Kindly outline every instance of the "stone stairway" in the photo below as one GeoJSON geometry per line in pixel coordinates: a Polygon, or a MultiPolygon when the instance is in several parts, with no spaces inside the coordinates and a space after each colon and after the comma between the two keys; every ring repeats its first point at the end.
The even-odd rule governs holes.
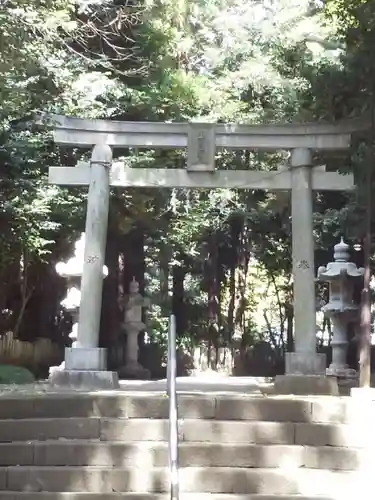
{"type": "MultiPolygon", "coordinates": [[[[373,426],[375,403],[354,401],[349,398],[318,397],[314,398],[271,397],[235,394],[196,394],[179,395],[180,441],[180,478],[181,500],[342,500],[360,498],[360,492],[368,493],[375,455],[373,426]]],[[[12,395],[0,396],[0,500],[159,500],[168,498],[168,450],[166,441],[168,433],[168,400],[163,393],[106,393],[43,394],[31,396],[12,395]]]]}

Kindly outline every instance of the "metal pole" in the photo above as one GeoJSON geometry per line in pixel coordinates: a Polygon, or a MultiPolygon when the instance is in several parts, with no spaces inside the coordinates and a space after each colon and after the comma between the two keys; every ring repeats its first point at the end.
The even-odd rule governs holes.
{"type": "Polygon", "coordinates": [[[177,402],[176,379],[176,323],[175,316],[171,314],[169,323],[168,348],[167,384],[167,391],[169,399],[169,438],[168,442],[169,448],[170,487],[170,500],[179,500],[179,488],[178,465],[178,415],[177,402]]]}

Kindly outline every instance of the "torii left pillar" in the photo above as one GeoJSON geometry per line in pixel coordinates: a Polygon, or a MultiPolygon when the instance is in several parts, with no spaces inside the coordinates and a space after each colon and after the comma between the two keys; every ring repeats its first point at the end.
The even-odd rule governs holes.
{"type": "Polygon", "coordinates": [[[65,369],[52,373],[50,381],[53,385],[107,389],[119,387],[118,376],[116,372],[107,371],[107,350],[99,347],[99,333],[101,314],[103,279],[103,269],[105,258],[109,207],[110,185],[110,171],[112,163],[112,150],[107,144],[97,144],[93,150],[90,165],[90,179],[87,206],[85,237],[84,261],[81,288],[81,297],[77,341],[77,346],[65,349],[65,369]]]}

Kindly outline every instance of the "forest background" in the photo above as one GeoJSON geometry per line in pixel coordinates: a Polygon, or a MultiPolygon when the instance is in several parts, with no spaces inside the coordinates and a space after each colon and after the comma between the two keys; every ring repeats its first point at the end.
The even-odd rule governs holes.
{"type": "MultiPolygon", "coordinates": [[[[88,150],[55,146],[51,130],[35,119],[48,112],[80,117],[124,120],[233,122],[251,124],[287,122],[330,121],[373,115],[375,79],[375,1],[354,0],[273,0],[244,2],[240,0],[77,0],[1,0],[0,9],[0,335],[33,343],[46,339],[62,348],[70,343],[71,317],[60,304],[66,293],[66,281],[57,275],[55,265],[73,254],[74,243],[84,229],[87,190],[47,185],[49,165],[72,165],[91,154],[88,150]]],[[[283,371],[283,352],[293,349],[293,305],[291,263],[291,227],[289,195],[254,191],[216,190],[135,190],[113,191],[111,198],[106,262],[110,272],[104,283],[101,345],[109,348],[109,364],[116,369],[124,362],[123,306],[118,299],[134,275],[153,304],[148,312],[146,335],[140,339],[141,360],[156,377],[162,375],[168,315],[176,314],[179,349],[186,354],[201,345],[207,366],[218,370],[222,355],[236,347],[242,354],[241,374],[272,375],[283,371]]],[[[350,152],[323,158],[328,168],[354,173],[357,187],[352,193],[316,193],[314,201],[315,268],[331,262],[333,245],[343,236],[350,245],[362,244],[366,206],[364,192],[366,172],[373,167],[373,134],[354,138],[350,152]]],[[[218,168],[274,171],[283,155],[244,151],[222,151],[217,158],[218,168]]],[[[185,152],[124,149],[116,152],[129,166],[172,168],[185,165],[185,152]]],[[[22,359],[9,350],[2,350],[2,361],[25,365],[41,376],[56,359],[22,359]]],[[[318,315],[318,348],[329,351],[330,323],[318,315]]],[[[317,286],[317,311],[327,297],[327,289],[317,286]]],[[[353,252],[352,260],[362,266],[363,252],[353,252]]],[[[357,365],[354,345],[351,364],[357,365]]]]}

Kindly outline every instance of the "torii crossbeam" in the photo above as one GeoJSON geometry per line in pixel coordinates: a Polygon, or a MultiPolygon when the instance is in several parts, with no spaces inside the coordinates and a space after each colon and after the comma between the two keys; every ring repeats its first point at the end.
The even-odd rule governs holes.
{"type": "MultiPolygon", "coordinates": [[[[191,171],[184,169],[138,168],[130,168],[125,166],[123,162],[113,162],[109,177],[110,186],[115,187],[174,188],[199,189],[216,189],[227,188],[251,190],[265,190],[269,191],[292,190],[293,175],[291,166],[281,166],[279,170],[265,171],[238,170],[200,171],[191,171]]],[[[78,162],[77,167],[51,167],[49,171],[49,183],[60,185],[89,186],[91,177],[90,162],[78,162]]],[[[312,167],[311,189],[317,191],[343,191],[353,189],[353,175],[342,175],[335,172],[326,172],[324,166],[312,167]]]]}

